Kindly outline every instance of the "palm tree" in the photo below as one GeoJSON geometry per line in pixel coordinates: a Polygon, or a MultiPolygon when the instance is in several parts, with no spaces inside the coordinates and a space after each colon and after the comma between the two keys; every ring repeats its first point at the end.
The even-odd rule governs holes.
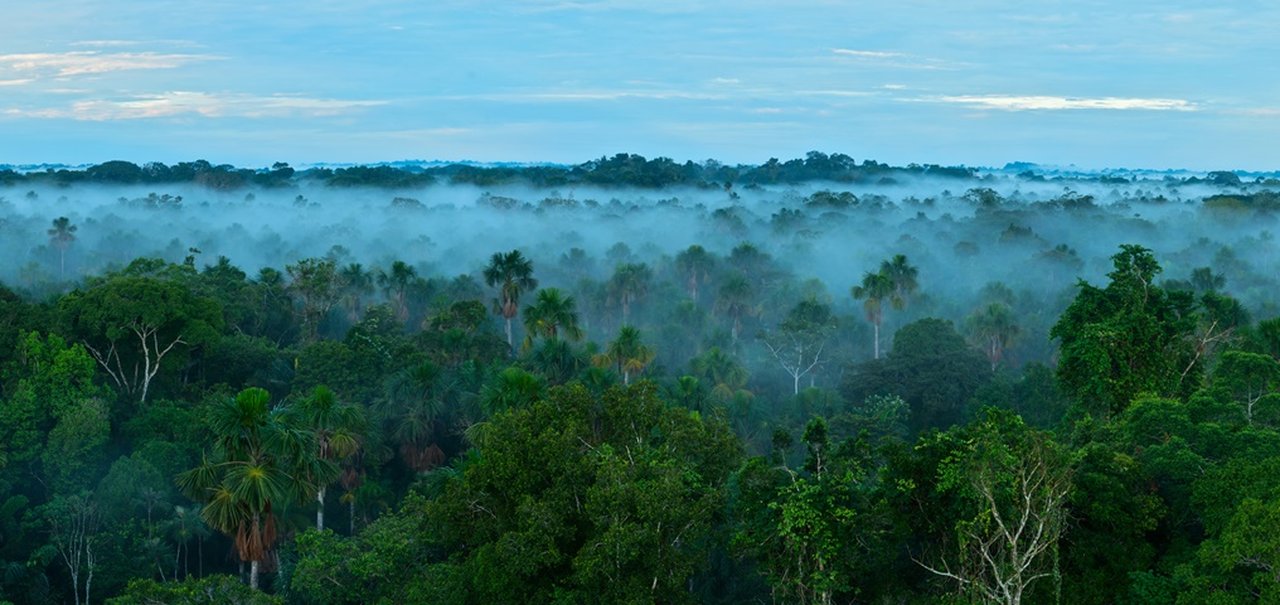
{"type": "Polygon", "coordinates": [[[572,296],[567,296],[558,288],[547,288],[539,291],[534,304],[526,306],[524,312],[524,322],[526,330],[525,349],[531,348],[535,336],[551,340],[559,339],[561,332],[570,340],[575,341],[583,339],[583,332],[579,325],[579,316],[576,309],[576,302],[572,296]]]}
{"type": "Polygon", "coordinates": [[[665,389],[666,399],[672,403],[700,413],[706,411],[706,404],[708,399],[706,390],[697,377],[686,375],[679,378],[665,389]]]}
{"type": "Polygon", "coordinates": [[[753,294],[751,285],[743,274],[735,274],[726,281],[720,288],[714,309],[718,312],[727,313],[732,320],[731,334],[733,345],[737,344],[741,329],[741,321],[744,316],[754,315],[756,311],[752,303],[753,294]]]}
{"type": "Polygon", "coordinates": [[[977,310],[966,319],[966,326],[971,338],[983,351],[987,355],[993,373],[1002,359],[1004,350],[1010,346],[1020,333],[1020,329],[1010,307],[1000,302],[993,302],[977,310]]]}
{"type": "Polygon", "coordinates": [[[341,270],[340,275],[343,302],[347,309],[349,322],[354,324],[360,321],[363,299],[374,291],[374,276],[359,263],[350,263],[341,270]]]}
{"type": "Polygon", "coordinates": [[[200,515],[210,527],[231,537],[241,561],[250,561],[250,586],[257,590],[261,563],[267,559],[277,536],[276,508],[291,498],[303,503],[315,493],[315,485],[307,482],[308,473],[298,472],[309,454],[315,451],[311,433],[290,426],[283,408],[269,406],[269,393],[261,388],[247,388],[229,401],[215,407],[209,418],[209,427],[214,436],[213,458],[204,457],[200,465],[179,475],[177,481],[180,488],[189,497],[204,503],[200,515]]]}
{"type": "Polygon", "coordinates": [[[425,361],[417,365],[403,369],[392,376],[387,385],[386,396],[380,401],[379,410],[380,421],[393,441],[398,447],[402,459],[412,470],[420,472],[427,471],[444,461],[444,453],[435,442],[445,405],[445,399],[451,395],[454,386],[439,366],[429,361],[425,361]]]}
{"type": "Polygon", "coordinates": [[[890,300],[893,308],[900,310],[905,308],[909,299],[918,289],[918,269],[909,263],[905,255],[897,254],[889,260],[882,261],[880,272],[888,278],[893,286],[893,293],[890,300]]]}
{"type": "Polygon", "coordinates": [[[887,300],[892,300],[895,295],[895,288],[892,279],[882,271],[877,273],[869,272],[864,275],[861,285],[855,286],[851,289],[851,294],[854,299],[859,300],[865,299],[864,310],[868,321],[873,325],[874,333],[874,358],[879,359],[880,355],[879,336],[880,328],[883,318],[883,303],[887,300]]]}
{"type": "Polygon", "coordinates": [[[518,249],[505,253],[496,253],[492,256],[489,264],[482,272],[487,286],[498,288],[498,295],[493,302],[494,313],[504,317],[508,345],[514,354],[514,343],[512,333],[512,320],[519,312],[519,299],[522,293],[536,289],[538,281],[532,277],[533,270],[532,263],[521,254],[518,249]]]}
{"type": "Polygon", "coordinates": [[[532,351],[527,360],[530,368],[547,379],[550,384],[563,384],[574,378],[582,368],[589,365],[589,355],[573,348],[571,343],[557,339],[546,339],[532,351]]]}
{"type": "Polygon", "coordinates": [[[657,355],[653,349],[643,344],[639,330],[630,326],[623,326],[616,339],[608,344],[605,352],[595,357],[595,363],[599,366],[613,366],[623,377],[624,385],[629,385],[630,374],[642,372],[657,355]]]}
{"type": "Polygon", "coordinates": [[[397,319],[402,322],[407,321],[408,315],[407,293],[410,285],[417,276],[416,271],[413,267],[402,261],[397,260],[392,263],[389,271],[380,271],[377,278],[378,284],[383,290],[389,301],[391,301],[396,312],[397,319]]]}
{"type": "Polygon", "coordinates": [[[309,396],[289,408],[297,424],[312,434],[316,449],[314,460],[332,463],[315,466],[316,475],[309,478],[316,486],[316,529],[324,530],[324,501],[327,485],[338,478],[338,462],[354,454],[360,449],[366,428],[363,409],[351,404],[338,402],[333,392],[325,386],[316,386],[309,396]]]}
{"type": "Polygon", "coordinates": [[[52,245],[59,250],[60,256],[60,280],[65,278],[65,253],[75,239],[75,234],[77,227],[70,222],[69,218],[64,216],[54,219],[52,223],[52,228],[47,230],[52,245]]]}
{"type": "Polygon", "coordinates": [[[503,370],[496,375],[484,386],[481,401],[482,406],[489,416],[509,409],[524,407],[532,404],[542,397],[545,385],[540,377],[513,366],[503,370]]]}
{"type": "Polygon", "coordinates": [[[714,258],[701,245],[693,245],[676,255],[675,263],[681,275],[685,277],[688,290],[693,301],[697,303],[699,296],[699,286],[707,281],[709,272],[714,265],[714,258]]]}
{"type": "Polygon", "coordinates": [[[706,378],[712,384],[712,395],[721,402],[727,402],[737,392],[745,388],[749,377],[747,370],[730,355],[726,353],[718,347],[713,347],[703,354],[693,358],[690,362],[691,369],[696,376],[706,378]]]}
{"type": "Polygon", "coordinates": [[[631,304],[638,299],[644,296],[647,292],[652,273],[647,264],[626,263],[617,267],[609,283],[610,299],[621,305],[623,325],[629,325],[629,316],[631,304]]]}

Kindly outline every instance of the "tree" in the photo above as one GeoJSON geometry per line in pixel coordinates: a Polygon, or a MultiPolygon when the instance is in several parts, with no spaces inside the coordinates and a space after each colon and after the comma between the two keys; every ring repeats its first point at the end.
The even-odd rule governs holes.
{"type": "Polygon", "coordinates": [[[731,328],[732,343],[736,346],[741,330],[741,322],[743,317],[757,314],[757,310],[752,303],[754,294],[750,283],[743,274],[735,274],[721,285],[715,305],[715,311],[728,314],[732,321],[731,328]]]}
{"type": "Polygon", "coordinates": [[[446,479],[435,498],[396,515],[403,520],[423,519],[427,530],[393,542],[410,547],[385,550],[404,566],[413,566],[407,586],[383,583],[360,572],[380,565],[345,566],[336,572],[358,574],[352,581],[374,582],[378,589],[412,594],[411,601],[449,603],[494,603],[529,602],[690,603],[689,583],[710,555],[716,519],[725,504],[724,481],[740,459],[738,444],[723,422],[705,420],[685,409],[669,407],[657,397],[653,383],[611,388],[597,398],[581,385],[554,388],[540,401],[495,416],[477,441],[478,457],[446,479]],[[427,559],[423,548],[438,545],[444,556],[427,559]]]}
{"type": "Polygon", "coordinates": [[[502,316],[505,320],[508,348],[514,352],[514,342],[512,332],[512,320],[519,312],[519,297],[525,292],[536,289],[538,282],[532,277],[533,271],[532,263],[523,256],[518,249],[505,253],[496,253],[492,256],[489,265],[482,271],[487,286],[498,288],[498,295],[493,302],[494,313],[502,316]]]}
{"type": "Polygon", "coordinates": [[[965,323],[971,339],[983,352],[990,362],[993,373],[1002,359],[1004,352],[1019,335],[1020,329],[1011,309],[1003,303],[993,302],[973,312],[967,319],[965,323]]]}
{"type": "Polygon", "coordinates": [[[653,361],[655,354],[653,349],[643,344],[639,330],[630,326],[623,326],[618,335],[613,341],[609,342],[604,352],[596,356],[595,363],[602,367],[614,367],[623,377],[624,385],[629,385],[631,374],[641,372],[653,361]]]}
{"type": "Polygon", "coordinates": [[[334,463],[315,466],[316,475],[309,478],[310,482],[316,485],[316,529],[324,530],[324,502],[327,485],[337,478],[336,464],[353,455],[360,449],[365,434],[365,422],[362,408],[345,402],[339,402],[333,392],[324,386],[316,386],[310,394],[288,409],[295,415],[294,424],[311,433],[316,447],[315,460],[334,463]]]}
{"type": "Polygon", "coordinates": [[[762,341],[787,374],[793,378],[793,394],[799,394],[799,384],[801,377],[809,374],[821,363],[823,352],[834,327],[834,320],[831,315],[829,307],[812,299],[807,299],[794,306],[774,333],[763,337],[762,341]]]}
{"type": "Polygon", "coordinates": [[[44,507],[44,517],[50,528],[50,539],[60,558],[68,569],[76,604],[89,604],[93,579],[98,565],[98,555],[95,551],[98,539],[99,513],[96,503],[88,493],[65,497],[59,497],[44,507]],[[83,577],[83,594],[80,586],[83,577]]]}
{"type": "Polygon", "coordinates": [[[863,307],[868,321],[873,325],[874,335],[873,359],[880,359],[880,342],[879,333],[883,318],[883,309],[885,300],[892,300],[895,295],[895,285],[891,278],[881,272],[877,273],[869,272],[864,275],[861,285],[853,286],[850,293],[855,300],[865,300],[863,307]]]}
{"type": "MultiPolygon", "coordinates": [[[[947,554],[930,561],[917,559],[919,564],[934,574],[955,581],[961,592],[995,604],[1020,605],[1035,582],[1053,575],[1050,559],[1067,522],[1066,502],[1073,482],[1068,453],[1043,433],[1025,426],[1015,414],[989,408],[980,422],[960,430],[963,435],[953,441],[950,455],[939,465],[937,489],[958,499],[960,514],[954,523],[954,546],[947,554]]],[[[949,439],[941,434],[929,439],[949,439]]]]}
{"type": "Polygon", "coordinates": [[[1280,363],[1270,356],[1240,351],[1228,351],[1222,355],[1219,365],[1213,375],[1213,386],[1223,392],[1226,398],[1241,406],[1246,423],[1252,425],[1259,410],[1259,404],[1268,399],[1280,400],[1280,363]]]}
{"type": "MultiPolygon", "coordinates": [[[[882,528],[871,501],[867,474],[858,443],[832,444],[826,421],[817,416],[807,423],[802,439],[808,455],[802,468],[794,469],[784,465],[768,465],[762,457],[750,460],[739,473],[735,482],[740,492],[735,499],[738,529],[733,542],[739,551],[757,559],[772,588],[774,599],[780,602],[829,605],[854,588],[854,576],[873,550],[873,545],[882,528]]],[[[787,444],[789,437],[776,443],[787,444]]]]}
{"type": "Polygon", "coordinates": [[[629,325],[629,318],[631,306],[636,300],[643,297],[647,293],[652,274],[647,264],[641,263],[627,263],[618,266],[608,284],[608,288],[610,299],[621,306],[622,314],[622,322],[624,326],[629,325]]]}
{"type": "Polygon", "coordinates": [[[712,396],[722,403],[729,401],[733,395],[747,386],[749,376],[748,372],[738,361],[718,347],[713,347],[690,361],[690,367],[694,374],[705,379],[711,384],[712,396]]]}
{"type": "Polygon", "coordinates": [[[74,241],[77,226],[71,224],[70,219],[64,216],[54,219],[51,228],[47,230],[50,240],[51,245],[59,251],[60,261],[60,271],[59,276],[60,280],[65,278],[65,256],[66,252],[74,241]]]}
{"type": "Polygon", "coordinates": [[[1051,329],[1050,336],[1061,341],[1061,359],[1058,366],[1058,377],[1066,393],[1088,409],[1108,415],[1121,411],[1141,392],[1167,396],[1182,395],[1197,383],[1204,349],[1196,345],[1197,315],[1190,295],[1170,295],[1154,284],[1154,278],[1161,270],[1150,250],[1137,245],[1123,245],[1120,252],[1112,257],[1114,269],[1109,275],[1110,283],[1103,289],[1081,282],[1076,298],[1051,329]]]}
{"type": "Polygon", "coordinates": [[[335,261],[331,259],[308,258],[286,266],[286,271],[290,278],[289,290],[297,296],[300,302],[302,321],[306,338],[311,341],[317,339],[320,325],[342,296],[342,285],[335,261]]]}
{"type": "Polygon", "coordinates": [[[918,289],[917,279],[918,275],[918,269],[909,263],[905,255],[897,254],[888,260],[882,261],[880,273],[889,279],[892,285],[893,293],[891,299],[893,308],[900,310],[906,307],[911,297],[918,289]]]}
{"type": "Polygon", "coordinates": [[[341,284],[342,302],[347,308],[349,322],[355,325],[360,319],[364,298],[374,291],[374,278],[372,273],[364,268],[360,263],[350,263],[342,269],[339,276],[341,284]]]}
{"type": "MultiPolygon", "coordinates": [[[[268,392],[258,387],[242,390],[236,397],[214,406],[209,418],[209,429],[213,435],[213,457],[206,456],[198,466],[179,475],[177,484],[187,496],[204,504],[200,515],[210,527],[231,537],[240,560],[250,562],[250,587],[258,588],[261,565],[268,558],[278,534],[276,510],[290,500],[304,502],[314,496],[318,487],[307,480],[321,474],[317,472],[302,472],[316,449],[309,433],[289,425],[285,407],[270,407],[268,392]]],[[[333,464],[320,459],[314,466],[333,464]]]]}
{"type": "Polygon", "coordinates": [[[582,340],[583,332],[579,325],[579,319],[574,298],[555,288],[547,288],[539,291],[534,304],[525,307],[524,318],[526,336],[524,345],[527,350],[531,346],[536,335],[551,340],[559,339],[562,331],[569,340],[582,340]]]}
{"type": "Polygon", "coordinates": [[[169,279],[127,275],[114,275],[97,282],[87,290],[73,292],[59,300],[59,309],[74,333],[80,335],[84,345],[111,380],[122,392],[137,396],[140,402],[145,402],[153,382],[170,356],[211,341],[217,337],[223,322],[221,308],[215,300],[194,294],[188,286],[169,279]]]}
{"type": "Polygon", "coordinates": [[[417,276],[415,269],[403,261],[395,260],[389,270],[380,270],[377,277],[377,281],[387,298],[392,303],[397,319],[402,322],[407,321],[408,317],[408,311],[407,294],[410,286],[417,276]]]}
{"type": "Polygon", "coordinates": [[[701,246],[695,244],[680,252],[675,258],[676,267],[684,279],[691,298],[694,302],[698,302],[700,286],[707,281],[709,273],[714,266],[714,257],[701,246]]]}
{"type": "Polygon", "coordinates": [[[898,395],[911,407],[910,420],[913,432],[935,427],[943,428],[965,421],[971,398],[990,377],[988,364],[981,354],[974,350],[955,329],[951,322],[934,318],[926,318],[906,325],[895,333],[893,350],[884,358],[853,365],[845,375],[841,391],[847,401],[861,401],[875,395],[898,395]]]}

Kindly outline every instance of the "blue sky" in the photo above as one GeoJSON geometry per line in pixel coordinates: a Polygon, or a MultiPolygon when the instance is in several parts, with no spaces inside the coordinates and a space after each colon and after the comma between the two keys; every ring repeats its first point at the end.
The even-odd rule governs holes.
{"type": "Polygon", "coordinates": [[[1093,167],[1280,168],[1280,4],[1260,1],[1210,3],[1178,1],[972,1],[898,0],[893,2],[716,0],[298,1],[43,0],[9,5],[0,32],[0,163],[207,160],[241,165],[439,159],[577,162],[622,151],[684,159],[755,163],[818,149],[895,163],[996,165],[1015,160],[1093,167]]]}

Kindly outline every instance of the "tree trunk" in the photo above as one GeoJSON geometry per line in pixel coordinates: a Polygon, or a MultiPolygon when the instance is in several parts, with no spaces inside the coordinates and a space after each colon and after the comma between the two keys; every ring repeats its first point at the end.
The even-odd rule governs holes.
{"type": "Polygon", "coordinates": [[[323,531],[324,527],[324,504],[325,488],[321,487],[317,494],[316,529],[323,531]]]}
{"type": "Polygon", "coordinates": [[[798,396],[798,388],[800,375],[796,372],[793,376],[793,394],[798,396]]]}
{"type": "Polygon", "coordinates": [[[514,356],[514,349],[512,331],[512,321],[510,317],[505,317],[505,330],[506,336],[510,351],[511,351],[514,356]]]}
{"type": "Polygon", "coordinates": [[[250,562],[250,587],[255,590],[258,590],[259,586],[259,572],[260,562],[256,560],[250,562]]]}
{"type": "Polygon", "coordinates": [[[348,503],[349,505],[349,535],[354,537],[355,533],[355,503],[354,498],[350,498],[348,503]]]}
{"type": "Polygon", "coordinates": [[[879,334],[879,330],[880,326],[878,322],[873,324],[874,334],[874,359],[880,359],[879,334]]]}

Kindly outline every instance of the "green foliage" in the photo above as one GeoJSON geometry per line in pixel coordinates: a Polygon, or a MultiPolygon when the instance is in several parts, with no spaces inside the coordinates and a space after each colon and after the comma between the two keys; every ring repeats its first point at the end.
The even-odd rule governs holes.
{"type": "Polygon", "coordinates": [[[248,587],[232,576],[214,575],[201,578],[188,578],[180,582],[158,582],[148,579],[132,580],[122,595],[106,600],[107,605],[282,605],[285,601],[279,597],[268,595],[248,587]]]}
{"type": "Polygon", "coordinates": [[[1189,300],[1165,292],[1154,284],[1154,278],[1161,270],[1150,250],[1136,245],[1126,245],[1113,257],[1114,271],[1109,274],[1111,282],[1101,289],[1082,282],[1076,299],[1054,326],[1050,335],[1062,341],[1058,375],[1065,391],[1089,412],[1105,416],[1120,413],[1140,392],[1169,396],[1187,394],[1194,385],[1203,364],[1193,349],[1190,337],[1195,327],[1195,318],[1189,300]]]}
{"type": "Polygon", "coordinates": [[[968,345],[949,321],[931,318],[907,324],[895,335],[893,351],[884,359],[869,361],[852,367],[842,386],[842,392],[849,401],[861,401],[876,395],[898,395],[911,407],[910,424],[913,431],[936,427],[947,427],[963,421],[968,412],[970,401],[978,389],[988,380],[990,373],[988,362],[968,345]]]}
{"type": "Polygon", "coordinates": [[[478,442],[479,456],[445,485],[440,496],[426,504],[424,513],[433,528],[431,534],[449,556],[426,571],[429,577],[451,579],[436,590],[455,585],[457,593],[434,593],[439,602],[483,603],[525,601],[688,602],[688,582],[707,556],[710,531],[724,504],[723,480],[739,459],[736,444],[724,425],[663,405],[650,382],[628,388],[612,387],[598,399],[580,385],[553,389],[547,399],[494,416],[478,442]]]}

